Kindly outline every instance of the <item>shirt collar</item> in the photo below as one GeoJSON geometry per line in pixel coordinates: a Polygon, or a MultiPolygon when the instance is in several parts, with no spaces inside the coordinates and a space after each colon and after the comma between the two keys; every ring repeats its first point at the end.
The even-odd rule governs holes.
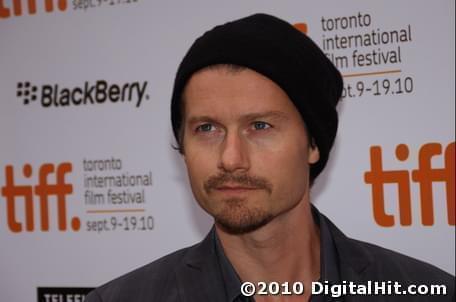
{"type": "Polygon", "coordinates": [[[224,284],[225,292],[227,300],[226,301],[232,302],[243,301],[241,300],[237,300],[238,297],[242,297],[240,290],[241,282],[239,277],[234,268],[226,256],[220,241],[215,231],[213,233],[216,253],[219,263],[224,284]]]}
{"type": "Polygon", "coordinates": [[[317,224],[320,230],[320,259],[323,259],[320,263],[320,281],[327,281],[331,284],[339,284],[340,279],[339,268],[339,259],[333,238],[326,220],[320,213],[316,207],[312,205],[312,212],[315,224],[317,224]]]}

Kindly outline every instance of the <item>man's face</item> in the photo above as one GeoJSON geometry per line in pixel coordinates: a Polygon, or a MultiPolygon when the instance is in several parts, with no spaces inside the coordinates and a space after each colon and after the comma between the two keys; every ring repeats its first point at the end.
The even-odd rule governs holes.
{"type": "Polygon", "coordinates": [[[214,217],[216,224],[227,232],[238,234],[252,231],[283,215],[292,209],[302,200],[309,189],[309,163],[315,163],[319,157],[318,149],[310,147],[304,123],[299,113],[285,92],[271,80],[250,69],[234,71],[221,66],[200,70],[191,77],[184,91],[184,103],[183,140],[184,156],[193,193],[202,208],[214,217]]]}

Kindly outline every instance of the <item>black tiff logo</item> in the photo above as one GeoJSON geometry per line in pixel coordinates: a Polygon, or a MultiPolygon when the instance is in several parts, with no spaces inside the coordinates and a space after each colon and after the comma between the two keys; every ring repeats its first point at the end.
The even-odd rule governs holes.
{"type": "Polygon", "coordinates": [[[36,101],[37,99],[37,90],[38,90],[37,86],[32,86],[30,82],[18,82],[17,85],[17,97],[23,99],[23,103],[24,105],[28,105],[31,101],[36,101]]]}
{"type": "Polygon", "coordinates": [[[29,81],[17,82],[17,97],[21,99],[25,106],[35,101],[45,108],[56,107],[69,107],[89,105],[98,105],[112,103],[112,104],[121,103],[128,103],[132,104],[136,107],[140,107],[143,101],[149,100],[149,96],[147,92],[148,81],[141,81],[118,83],[110,83],[105,80],[99,80],[95,81],[86,81],[76,86],[67,87],[67,85],[55,84],[32,85],[29,81]]]}

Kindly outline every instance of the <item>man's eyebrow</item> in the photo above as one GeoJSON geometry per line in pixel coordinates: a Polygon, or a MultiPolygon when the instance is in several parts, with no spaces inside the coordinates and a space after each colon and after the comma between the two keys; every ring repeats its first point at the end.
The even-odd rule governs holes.
{"type": "Polygon", "coordinates": [[[192,116],[186,120],[186,124],[194,124],[199,122],[203,122],[216,123],[216,120],[212,117],[205,115],[201,115],[203,116],[192,116]]]}
{"type": "Polygon", "coordinates": [[[269,118],[284,119],[288,119],[287,114],[281,111],[267,111],[263,112],[258,112],[250,113],[243,115],[242,115],[240,119],[245,120],[252,120],[264,118],[269,118]]]}
{"type": "MultiPolygon", "coordinates": [[[[288,118],[286,114],[284,112],[280,111],[267,111],[263,112],[255,112],[244,114],[240,116],[239,120],[245,121],[246,120],[252,120],[264,118],[266,118],[287,119],[288,118]]],[[[214,117],[206,115],[202,115],[200,116],[192,116],[187,119],[187,123],[189,124],[193,124],[195,123],[204,121],[205,122],[217,123],[217,121],[214,117]]]]}

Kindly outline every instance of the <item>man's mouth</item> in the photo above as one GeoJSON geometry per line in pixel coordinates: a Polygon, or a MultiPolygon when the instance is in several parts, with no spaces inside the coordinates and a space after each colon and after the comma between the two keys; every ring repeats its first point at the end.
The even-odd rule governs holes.
{"type": "Polygon", "coordinates": [[[216,187],[216,191],[223,193],[232,194],[244,193],[249,192],[256,190],[259,188],[246,186],[238,185],[223,185],[221,186],[216,187]]]}
{"type": "Polygon", "coordinates": [[[220,174],[208,178],[204,185],[204,189],[207,194],[214,193],[228,194],[232,194],[249,193],[261,190],[265,190],[268,194],[272,194],[272,185],[266,179],[258,177],[245,175],[220,174]]]}

